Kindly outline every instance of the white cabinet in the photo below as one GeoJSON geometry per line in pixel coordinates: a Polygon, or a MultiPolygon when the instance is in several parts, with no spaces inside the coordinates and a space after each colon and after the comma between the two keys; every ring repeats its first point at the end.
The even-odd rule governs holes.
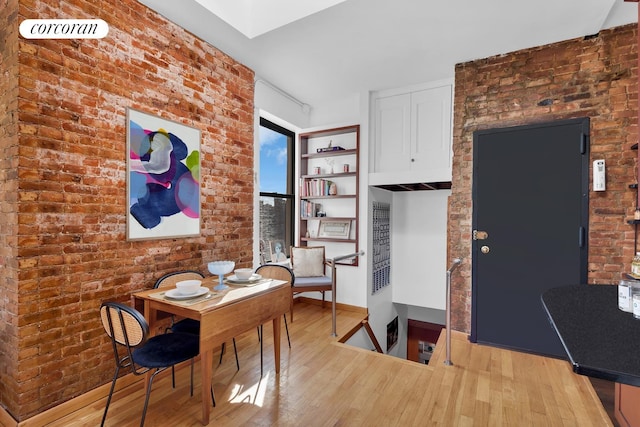
{"type": "Polygon", "coordinates": [[[451,151],[452,83],[448,81],[405,90],[401,89],[376,93],[373,98],[373,117],[374,125],[373,162],[369,179],[369,185],[451,181],[451,151]]]}
{"type": "Polygon", "coordinates": [[[392,96],[383,97],[375,99],[375,149],[374,154],[375,164],[373,169],[375,173],[395,172],[403,170],[410,164],[411,156],[410,126],[411,100],[411,94],[401,94],[392,96]]]}

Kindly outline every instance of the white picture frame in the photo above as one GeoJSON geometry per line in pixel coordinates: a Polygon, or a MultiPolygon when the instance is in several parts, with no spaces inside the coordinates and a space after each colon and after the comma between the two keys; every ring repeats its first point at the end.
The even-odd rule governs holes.
{"type": "Polygon", "coordinates": [[[318,238],[327,238],[344,239],[348,239],[350,235],[351,220],[321,220],[319,225],[318,234],[318,238]]]}
{"type": "Polygon", "coordinates": [[[276,263],[283,262],[287,261],[287,255],[285,246],[284,241],[280,240],[274,240],[270,242],[270,258],[271,258],[270,262],[276,263]]]}
{"type": "Polygon", "coordinates": [[[200,142],[201,134],[199,129],[130,108],[127,108],[126,126],[127,148],[126,162],[127,176],[127,241],[186,237],[195,237],[200,235],[200,142]]]}

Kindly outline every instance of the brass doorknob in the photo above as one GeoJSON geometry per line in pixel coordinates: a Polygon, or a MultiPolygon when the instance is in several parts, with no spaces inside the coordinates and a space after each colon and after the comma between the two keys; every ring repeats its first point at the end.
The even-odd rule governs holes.
{"type": "Polygon", "coordinates": [[[481,248],[481,252],[484,254],[486,254],[490,252],[490,248],[487,246],[482,246],[481,248]]]}

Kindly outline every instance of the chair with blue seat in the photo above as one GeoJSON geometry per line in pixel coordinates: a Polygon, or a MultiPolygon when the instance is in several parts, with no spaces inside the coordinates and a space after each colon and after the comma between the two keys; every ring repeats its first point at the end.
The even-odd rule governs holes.
{"type": "MultiPolygon", "coordinates": [[[[193,334],[179,333],[162,334],[148,338],[149,326],[142,314],[133,308],[121,303],[111,301],[102,303],[100,309],[100,315],[103,327],[111,340],[116,367],[101,423],[101,427],[105,422],[107,413],[118,377],[121,369],[129,369],[135,375],[142,375],[153,370],[146,388],[146,393],[140,426],[144,425],[150,395],[153,381],[156,375],[168,368],[191,359],[191,396],[193,396],[193,360],[199,353],[199,338],[193,334]]],[[[212,400],[215,402],[212,389],[212,400]]]]}
{"type": "Polygon", "coordinates": [[[324,308],[325,296],[325,291],[332,291],[334,280],[337,279],[327,272],[331,271],[331,263],[325,259],[325,246],[317,246],[315,247],[290,247],[290,261],[295,278],[295,282],[292,286],[292,294],[290,312],[292,323],[293,321],[293,297],[297,294],[305,292],[318,291],[322,292],[322,305],[324,308]]]}
{"type": "MultiPolygon", "coordinates": [[[[200,280],[204,279],[204,275],[198,271],[190,270],[183,270],[179,271],[173,272],[164,275],[158,279],[154,285],[155,288],[175,287],[176,282],[187,280],[200,280]]],[[[171,324],[167,329],[167,331],[183,333],[188,333],[199,336],[200,332],[200,321],[188,318],[177,320],[172,316],[171,324]]],[[[239,362],[235,338],[234,337],[233,341],[237,370],[239,370],[239,362]]],[[[222,345],[219,363],[221,363],[226,347],[224,342],[222,345]]],[[[172,375],[173,379],[173,385],[175,388],[175,375],[172,375]]]]}

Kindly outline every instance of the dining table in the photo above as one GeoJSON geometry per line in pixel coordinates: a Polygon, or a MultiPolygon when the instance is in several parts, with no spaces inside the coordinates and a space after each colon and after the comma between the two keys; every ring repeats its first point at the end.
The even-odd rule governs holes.
{"type": "Polygon", "coordinates": [[[217,283],[217,278],[210,277],[203,279],[202,284],[207,290],[192,298],[175,298],[175,294],[171,292],[172,288],[157,288],[133,293],[134,302],[142,301],[144,308],[144,316],[149,324],[150,334],[157,333],[158,323],[162,318],[158,318],[158,313],[162,312],[184,318],[194,319],[200,321],[200,360],[202,380],[201,388],[202,404],[202,425],[209,425],[212,404],[209,397],[212,381],[213,354],[222,344],[247,331],[271,321],[273,322],[275,372],[280,373],[280,363],[281,317],[290,310],[291,294],[291,286],[289,281],[264,279],[249,283],[228,283],[228,288],[220,291],[212,289],[217,283]]]}

